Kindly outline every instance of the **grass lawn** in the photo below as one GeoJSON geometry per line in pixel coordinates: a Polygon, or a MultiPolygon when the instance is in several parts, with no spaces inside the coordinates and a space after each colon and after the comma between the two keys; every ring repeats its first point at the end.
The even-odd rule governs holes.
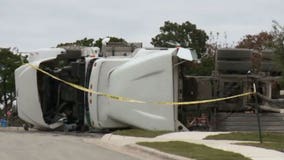
{"type": "Polygon", "coordinates": [[[112,134],[117,135],[126,136],[139,137],[143,137],[152,138],[163,134],[170,133],[170,131],[153,131],[138,129],[128,129],[124,130],[118,130],[112,133],[112,134]]]}
{"type": "MultiPolygon", "coordinates": [[[[265,132],[267,133],[262,133],[263,141],[263,143],[262,144],[258,143],[241,143],[239,144],[254,146],[259,147],[276,150],[283,152],[284,152],[284,133],[275,133],[265,132]]],[[[233,132],[233,133],[210,136],[206,137],[205,139],[224,140],[231,140],[250,141],[254,141],[258,142],[259,141],[258,134],[257,132],[233,132]]]]}
{"type": "Polygon", "coordinates": [[[252,160],[248,158],[247,158],[240,154],[211,148],[204,145],[188,143],[187,142],[175,141],[172,141],[168,142],[141,142],[137,144],[140,145],[152,148],[168,153],[186,157],[191,158],[198,160],[252,160]]]}

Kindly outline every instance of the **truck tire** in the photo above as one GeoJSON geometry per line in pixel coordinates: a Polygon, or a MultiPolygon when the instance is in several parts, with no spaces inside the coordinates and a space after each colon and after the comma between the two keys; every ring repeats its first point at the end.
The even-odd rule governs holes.
{"type": "Polygon", "coordinates": [[[66,53],[60,54],[57,56],[57,59],[61,60],[65,60],[78,59],[82,56],[81,50],[67,50],[66,53]]]}
{"type": "Polygon", "coordinates": [[[29,127],[30,128],[28,124],[24,124],[23,127],[25,131],[29,131],[29,127]]]}
{"type": "Polygon", "coordinates": [[[263,72],[281,72],[281,70],[277,65],[270,61],[262,61],[260,70],[263,72]]]}
{"type": "Polygon", "coordinates": [[[265,50],[261,52],[262,56],[262,59],[265,60],[272,60],[274,56],[274,54],[273,50],[265,50]]]}
{"type": "Polygon", "coordinates": [[[252,69],[252,65],[251,61],[217,61],[217,67],[219,72],[222,73],[233,73],[244,74],[248,73],[248,71],[252,69]]]}
{"type": "Polygon", "coordinates": [[[224,49],[219,49],[217,53],[217,60],[250,60],[250,59],[252,55],[252,50],[250,49],[237,49],[233,48],[227,49],[228,48],[224,49]]]}

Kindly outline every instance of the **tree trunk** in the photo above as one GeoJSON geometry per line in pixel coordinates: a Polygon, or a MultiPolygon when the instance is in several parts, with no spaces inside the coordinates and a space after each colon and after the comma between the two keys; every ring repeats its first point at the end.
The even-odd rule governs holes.
{"type": "Polygon", "coordinates": [[[4,77],[3,80],[3,91],[4,101],[4,105],[3,112],[4,118],[7,118],[7,111],[8,103],[7,92],[6,81],[6,77],[4,77]]]}

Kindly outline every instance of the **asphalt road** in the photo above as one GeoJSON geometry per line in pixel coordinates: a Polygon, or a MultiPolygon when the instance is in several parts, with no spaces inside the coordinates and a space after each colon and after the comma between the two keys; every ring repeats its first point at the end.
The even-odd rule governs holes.
{"type": "Polygon", "coordinates": [[[0,132],[0,159],[3,160],[136,160],[136,158],[130,156],[104,147],[96,142],[96,137],[73,136],[61,134],[49,133],[43,133],[21,132],[0,132]]]}

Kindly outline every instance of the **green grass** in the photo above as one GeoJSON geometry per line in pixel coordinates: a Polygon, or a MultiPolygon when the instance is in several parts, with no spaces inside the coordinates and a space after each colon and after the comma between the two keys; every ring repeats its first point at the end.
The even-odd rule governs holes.
{"type": "Polygon", "coordinates": [[[144,137],[151,138],[161,135],[168,133],[170,133],[170,131],[153,131],[138,129],[127,129],[125,130],[118,130],[112,133],[112,134],[117,135],[125,136],[140,137],[144,137]]]}
{"type": "Polygon", "coordinates": [[[187,142],[175,141],[172,141],[168,142],[141,142],[137,144],[140,145],[156,149],[166,153],[173,154],[186,157],[191,158],[198,160],[249,160],[251,159],[245,157],[240,154],[211,148],[204,145],[188,143],[187,142]]]}
{"type": "MultiPolygon", "coordinates": [[[[284,152],[284,133],[277,133],[265,132],[267,133],[262,133],[263,141],[263,143],[262,144],[258,143],[237,143],[240,144],[254,146],[259,147],[276,150],[283,152],[284,152]]],[[[224,140],[231,140],[250,141],[254,141],[259,142],[258,132],[234,132],[232,133],[226,134],[222,134],[210,136],[206,137],[205,139],[224,140]]]]}

